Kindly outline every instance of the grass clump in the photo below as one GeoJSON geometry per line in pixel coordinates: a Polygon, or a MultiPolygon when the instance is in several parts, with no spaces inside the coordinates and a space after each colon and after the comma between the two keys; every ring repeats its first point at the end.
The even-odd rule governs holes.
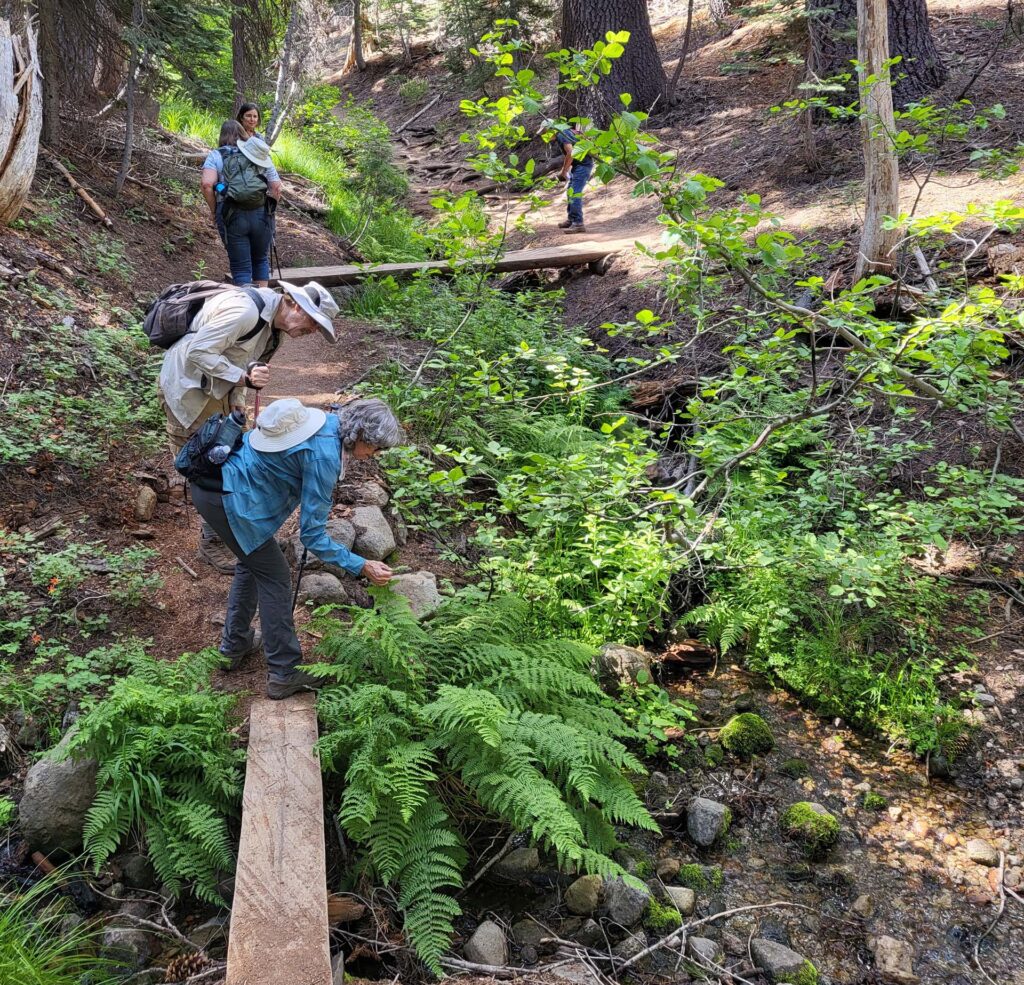
{"type": "Polygon", "coordinates": [[[754,755],[765,754],[774,748],[775,742],[770,729],[762,717],[754,713],[746,712],[734,716],[719,732],[719,741],[724,748],[740,758],[747,759],[754,755]]]}
{"type": "Polygon", "coordinates": [[[682,919],[678,910],[673,906],[662,903],[652,897],[649,900],[643,920],[643,926],[650,931],[657,933],[663,933],[673,930],[681,925],[682,919]]]}
{"type": "Polygon", "coordinates": [[[872,791],[868,791],[863,794],[861,804],[864,809],[872,811],[880,811],[885,810],[888,806],[889,802],[887,798],[872,791]]]}
{"type": "Polygon", "coordinates": [[[780,828],[790,838],[800,843],[806,855],[811,858],[819,858],[825,855],[838,841],[841,826],[836,818],[819,805],[808,802],[799,802],[789,807],[780,818],[780,828]]]}
{"type": "Polygon", "coordinates": [[[689,888],[698,893],[721,889],[724,881],[723,874],[720,866],[705,866],[695,863],[681,865],[675,881],[682,886],[689,888]]]}
{"type": "Polygon", "coordinates": [[[3,795],[0,799],[0,830],[8,827],[12,822],[16,806],[14,801],[9,797],[3,795]]]}
{"type": "Polygon", "coordinates": [[[809,775],[809,768],[804,760],[797,758],[791,758],[784,761],[779,768],[779,772],[794,779],[798,779],[809,775]]]}

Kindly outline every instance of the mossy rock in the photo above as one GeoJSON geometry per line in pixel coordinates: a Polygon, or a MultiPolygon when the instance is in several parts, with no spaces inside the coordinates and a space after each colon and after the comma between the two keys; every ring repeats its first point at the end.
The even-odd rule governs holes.
{"type": "Polygon", "coordinates": [[[765,754],[774,748],[775,742],[769,726],[760,715],[748,712],[735,715],[719,732],[719,741],[724,748],[740,758],[747,759],[754,755],[765,754]]]}
{"type": "Polygon", "coordinates": [[[794,779],[799,779],[809,774],[809,768],[804,760],[797,758],[791,758],[784,761],[779,767],[779,772],[794,779]]]}
{"type": "Polygon", "coordinates": [[[716,768],[722,765],[725,758],[725,754],[721,745],[717,744],[711,744],[704,750],[704,754],[706,765],[710,768],[716,768]]]}
{"type": "Polygon", "coordinates": [[[887,798],[872,791],[868,791],[863,794],[861,802],[862,807],[867,810],[876,811],[880,811],[884,810],[888,807],[889,803],[887,798]]]}
{"type": "Polygon", "coordinates": [[[819,981],[819,976],[816,967],[809,961],[805,961],[800,971],[795,974],[788,974],[783,980],[790,985],[818,985],[819,981]]]}
{"type": "Polygon", "coordinates": [[[806,855],[810,858],[821,858],[839,841],[840,825],[837,819],[819,804],[808,802],[798,802],[787,809],[780,818],[780,827],[787,836],[800,843],[806,855]]]}
{"type": "Polygon", "coordinates": [[[705,866],[694,863],[689,863],[681,866],[675,880],[678,884],[689,888],[698,893],[721,889],[724,881],[721,866],[705,866]]]}
{"type": "Polygon", "coordinates": [[[682,922],[681,914],[676,907],[660,902],[652,897],[648,902],[647,908],[643,918],[643,926],[650,931],[658,933],[666,933],[680,926],[682,922]]]}

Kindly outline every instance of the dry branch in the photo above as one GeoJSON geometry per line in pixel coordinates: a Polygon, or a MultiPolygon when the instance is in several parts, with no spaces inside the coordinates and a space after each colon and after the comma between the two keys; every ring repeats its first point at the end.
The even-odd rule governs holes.
{"type": "Polygon", "coordinates": [[[40,145],[40,149],[50,158],[54,166],[65,178],[71,187],[107,228],[113,228],[113,223],[95,200],[89,193],[73,176],[60,161],[56,155],[46,147],[40,145]]]}
{"type": "Polygon", "coordinates": [[[438,103],[441,97],[440,94],[435,97],[409,119],[395,130],[395,134],[399,134],[428,110],[438,103]]]}

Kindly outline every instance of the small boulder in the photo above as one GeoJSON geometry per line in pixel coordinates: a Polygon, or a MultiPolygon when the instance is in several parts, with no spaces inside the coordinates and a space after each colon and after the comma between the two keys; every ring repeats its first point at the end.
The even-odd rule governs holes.
{"type": "Polygon", "coordinates": [[[647,941],[645,935],[641,934],[631,934],[617,944],[612,949],[612,954],[625,961],[634,958],[647,947],[647,941]]]}
{"type": "Polygon", "coordinates": [[[567,889],[565,895],[565,903],[570,912],[584,916],[591,916],[597,909],[600,902],[603,883],[602,877],[598,875],[585,875],[574,881],[567,889]]]}
{"type": "MultiPolygon", "coordinates": [[[[356,539],[356,531],[352,523],[344,518],[332,517],[326,522],[325,531],[331,540],[352,550],[356,539]]],[[[301,561],[304,549],[300,532],[296,531],[283,542],[283,547],[286,557],[291,565],[297,568],[301,561]]],[[[334,565],[327,565],[312,553],[308,553],[305,570],[310,571],[327,570],[339,576],[346,575],[344,569],[334,565]]]]}
{"type": "Polygon", "coordinates": [[[628,884],[619,876],[604,880],[604,899],[601,911],[602,915],[614,923],[626,928],[632,927],[641,921],[651,895],[646,886],[638,888],[628,884]]]}
{"type": "Polygon", "coordinates": [[[335,498],[337,502],[345,504],[375,506],[382,508],[388,504],[390,498],[387,492],[379,483],[371,481],[343,483],[336,487],[335,498]]]}
{"type": "Polygon", "coordinates": [[[813,965],[799,953],[778,942],[764,938],[751,940],[750,952],[756,966],[773,982],[790,982],[799,980],[801,985],[805,982],[809,985],[817,981],[817,974],[813,965]]]}
{"type": "Polygon", "coordinates": [[[491,966],[505,966],[508,962],[508,946],[504,933],[496,923],[490,920],[482,922],[467,942],[464,948],[464,955],[470,962],[491,966]]]}
{"type": "Polygon", "coordinates": [[[839,821],[820,804],[809,802],[798,802],[787,809],[780,818],[780,827],[784,834],[799,843],[809,858],[820,858],[827,854],[839,840],[840,828],[839,821]]]}
{"type": "Polygon", "coordinates": [[[670,857],[659,859],[656,866],[656,875],[664,882],[669,882],[677,877],[681,867],[681,863],[678,858],[670,857]]]}
{"type": "Polygon", "coordinates": [[[148,905],[140,901],[131,901],[123,904],[121,908],[103,934],[101,956],[126,971],[135,971],[145,966],[156,943],[147,932],[126,918],[132,917],[145,918],[150,916],[148,905]]]}
{"type": "Polygon", "coordinates": [[[705,964],[720,964],[724,959],[723,949],[716,941],[702,937],[689,937],[686,942],[686,950],[688,955],[696,961],[705,964]]]}
{"type": "Polygon", "coordinates": [[[369,560],[383,560],[396,549],[397,545],[394,534],[379,506],[363,506],[353,509],[352,523],[356,531],[354,549],[355,553],[369,560]]]}
{"type": "Polygon", "coordinates": [[[142,485],[138,492],[134,508],[134,514],[137,521],[142,522],[148,522],[154,515],[158,501],[157,493],[148,485],[142,485]]]}
{"type": "Polygon", "coordinates": [[[413,613],[418,618],[422,618],[434,612],[441,604],[442,598],[438,591],[436,576],[433,572],[422,570],[414,573],[397,575],[389,583],[389,587],[394,594],[402,595],[408,600],[413,613]]]}
{"type": "Polygon", "coordinates": [[[687,830],[692,840],[701,847],[709,847],[729,829],[732,817],[730,809],[724,804],[705,798],[698,797],[691,800],[687,808],[687,830]]]}
{"type": "Polygon", "coordinates": [[[608,643],[601,647],[597,658],[599,679],[607,683],[636,683],[639,673],[644,672],[650,675],[651,659],[650,655],[638,649],[615,643],[608,643]]]}
{"type": "Polygon", "coordinates": [[[969,859],[974,862],[983,866],[994,867],[999,864],[999,853],[993,846],[983,839],[979,838],[973,838],[968,840],[965,847],[969,859]]]}
{"type": "Polygon", "coordinates": [[[93,760],[60,759],[61,752],[67,741],[66,737],[55,749],[52,758],[48,756],[33,764],[26,776],[23,796],[19,806],[19,823],[23,836],[30,846],[46,854],[56,851],[77,852],[81,846],[85,816],[96,794],[97,763],[93,760]]]}
{"type": "Polygon", "coordinates": [[[345,604],[348,600],[346,591],[340,579],[333,574],[325,571],[315,571],[303,575],[299,588],[298,599],[300,604],[310,603],[316,606],[328,604],[345,604]]]}
{"type": "Polygon", "coordinates": [[[914,953],[911,945],[903,941],[887,936],[880,936],[871,947],[875,959],[876,969],[884,981],[905,985],[918,982],[919,978],[914,974],[912,965],[914,953]]]}
{"type": "Polygon", "coordinates": [[[872,918],[874,911],[874,904],[871,896],[867,894],[862,894],[857,897],[852,906],[853,911],[862,918],[866,920],[872,918]]]}
{"type": "Polygon", "coordinates": [[[534,846],[513,849],[494,865],[492,871],[494,875],[503,879],[519,882],[525,879],[540,867],[540,859],[538,849],[534,846]]]}
{"type": "Polygon", "coordinates": [[[552,953],[557,949],[557,945],[550,943],[540,943],[546,938],[554,936],[547,930],[532,919],[523,919],[512,925],[512,937],[516,944],[521,950],[528,947],[533,948],[536,954],[545,954],[552,953]]]}
{"type": "Polygon", "coordinates": [[[677,909],[682,917],[687,917],[693,914],[696,902],[696,893],[691,889],[686,887],[672,886],[666,886],[665,891],[671,904],[677,909]]]}
{"type": "Polygon", "coordinates": [[[124,884],[130,887],[144,890],[155,889],[157,885],[157,875],[147,855],[137,853],[122,855],[117,860],[120,867],[124,884]]]}
{"type": "Polygon", "coordinates": [[[773,750],[775,743],[770,728],[761,716],[751,712],[744,712],[734,716],[719,732],[719,741],[726,750],[743,759],[748,759],[754,755],[761,755],[773,750]]]}
{"type": "Polygon", "coordinates": [[[572,939],[586,947],[593,947],[604,942],[604,934],[599,924],[594,919],[586,919],[572,935],[572,939]]]}

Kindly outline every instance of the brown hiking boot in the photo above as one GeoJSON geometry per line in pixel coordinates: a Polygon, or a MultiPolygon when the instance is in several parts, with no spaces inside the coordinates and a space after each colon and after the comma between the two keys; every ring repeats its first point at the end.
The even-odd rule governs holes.
{"type": "Polygon", "coordinates": [[[285,681],[279,681],[268,677],[266,696],[273,700],[280,700],[301,692],[313,691],[321,687],[326,682],[322,679],[315,677],[303,671],[295,670],[285,681]]]}
{"type": "Polygon", "coordinates": [[[255,630],[252,645],[244,651],[233,654],[220,651],[224,657],[228,658],[230,662],[227,670],[230,672],[238,671],[249,657],[260,652],[263,646],[263,640],[261,630],[255,630]]]}
{"type": "Polygon", "coordinates": [[[236,557],[221,539],[201,539],[198,551],[199,559],[223,574],[234,574],[236,562],[236,557]]]}
{"type": "Polygon", "coordinates": [[[572,224],[570,220],[566,219],[568,220],[563,221],[558,224],[557,228],[562,229],[566,229],[570,228],[572,224]]]}
{"type": "Polygon", "coordinates": [[[563,231],[567,234],[575,234],[586,233],[587,230],[584,224],[569,224],[563,231]]]}

